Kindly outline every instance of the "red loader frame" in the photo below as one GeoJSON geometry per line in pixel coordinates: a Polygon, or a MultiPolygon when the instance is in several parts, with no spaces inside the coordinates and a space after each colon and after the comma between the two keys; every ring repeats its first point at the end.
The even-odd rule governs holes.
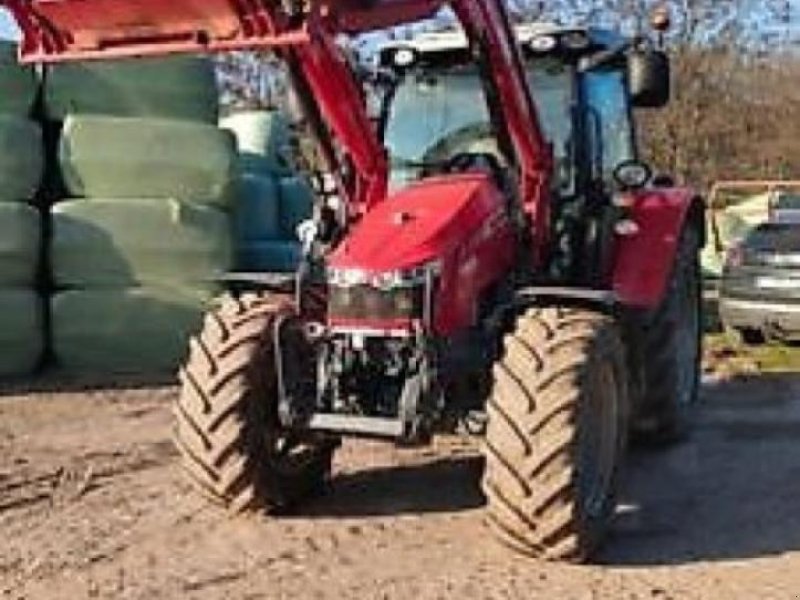
{"type": "MultiPolygon", "coordinates": [[[[552,158],[527,90],[520,57],[506,11],[499,0],[321,0],[312,2],[236,0],[59,0],[2,0],[22,29],[21,57],[24,62],[50,62],[103,59],[176,53],[220,52],[241,49],[272,49],[284,56],[297,80],[304,84],[320,117],[318,130],[326,123],[343,151],[337,154],[325,131],[317,132],[330,172],[341,175],[347,165],[351,176],[337,180],[351,219],[357,219],[387,198],[388,165],[385,152],[366,113],[360,87],[334,39],[340,33],[355,34],[428,18],[447,5],[455,11],[472,45],[484,53],[494,85],[505,136],[513,148],[518,180],[518,195],[531,227],[531,268],[540,267],[549,238],[551,206],[549,187],[552,158]]],[[[686,189],[664,193],[643,192],[646,202],[634,203],[633,216],[643,220],[639,235],[624,239],[618,249],[611,285],[622,304],[645,308],[656,308],[662,296],[674,254],[675,242],[697,198],[686,189]]]]}
{"type": "Polygon", "coordinates": [[[57,0],[4,0],[23,30],[22,59],[28,62],[50,62],[116,58],[173,53],[217,52],[248,48],[270,48],[282,53],[291,65],[301,72],[321,112],[355,170],[351,181],[341,184],[353,217],[364,213],[386,198],[388,167],[384,152],[365,111],[359,87],[334,40],[338,33],[355,34],[431,17],[444,6],[451,5],[475,46],[480,45],[490,62],[501,113],[519,162],[520,196],[534,226],[535,257],[540,257],[547,238],[550,154],[527,91],[521,60],[506,12],[497,1],[463,0],[388,0],[369,2],[351,0],[314,2],[306,14],[292,14],[279,3],[238,0],[182,0],[165,3],[158,0],[57,0]]]}

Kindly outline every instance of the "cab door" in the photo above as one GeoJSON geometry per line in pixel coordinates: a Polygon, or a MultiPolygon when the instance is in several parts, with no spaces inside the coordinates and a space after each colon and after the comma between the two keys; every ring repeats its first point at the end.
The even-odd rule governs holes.
{"type": "Polygon", "coordinates": [[[616,185],[613,173],[620,164],[636,159],[638,153],[631,106],[625,71],[617,67],[602,67],[581,73],[581,102],[583,114],[584,148],[584,183],[587,202],[587,225],[584,250],[583,271],[584,282],[592,287],[603,288],[607,287],[611,278],[614,262],[616,236],[614,230],[618,217],[618,210],[611,204],[616,185]]]}

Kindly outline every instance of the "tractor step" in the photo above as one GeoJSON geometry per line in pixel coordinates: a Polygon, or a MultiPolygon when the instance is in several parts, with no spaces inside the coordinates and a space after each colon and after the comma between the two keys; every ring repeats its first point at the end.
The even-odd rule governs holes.
{"type": "Polygon", "coordinates": [[[405,436],[406,430],[405,424],[398,419],[322,413],[317,413],[311,417],[307,427],[312,430],[347,435],[399,440],[405,436]]]}

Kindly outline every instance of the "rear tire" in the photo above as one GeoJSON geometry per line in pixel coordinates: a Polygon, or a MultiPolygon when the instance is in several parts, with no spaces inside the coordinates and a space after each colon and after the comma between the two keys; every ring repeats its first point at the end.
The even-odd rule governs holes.
{"type": "Polygon", "coordinates": [[[588,559],[601,543],[615,508],[617,480],[626,444],[626,426],[628,418],[628,377],[623,346],[613,319],[589,310],[535,307],[519,318],[515,331],[506,337],[504,357],[494,366],[495,382],[488,405],[489,417],[485,448],[486,466],[482,487],[488,499],[488,519],[504,543],[523,553],[552,560],[578,562],[588,559]]]}
{"type": "Polygon", "coordinates": [[[694,226],[688,226],[683,233],[677,251],[675,263],[664,301],[659,309],[649,317],[645,325],[644,362],[645,394],[638,409],[634,425],[637,440],[647,443],[666,444],[681,440],[688,430],[688,411],[698,398],[702,357],[703,317],[702,283],[699,255],[699,232],[694,226]]]}
{"type": "Polygon", "coordinates": [[[298,324],[291,303],[279,296],[248,294],[239,298],[225,297],[219,309],[207,315],[202,333],[192,341],[189,359],[181,373],[181,392],[174,406],[175,425],[174,440],[182,455],[184,468],[198,489],[211,499],[238,513],[261,508],[269,510],[288,508],[322,485],[330,472],[333,448],[330,443],[305,440],[300,443],[280,427],[278,421],[278,399],[274,341],[276,321],[283,320],[283,345],[299,344],[298,324]]]}

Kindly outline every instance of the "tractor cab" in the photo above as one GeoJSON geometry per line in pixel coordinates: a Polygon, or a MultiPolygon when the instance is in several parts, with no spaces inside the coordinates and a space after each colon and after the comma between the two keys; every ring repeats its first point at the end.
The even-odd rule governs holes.
{"type": "MultiPolygon", "coordinates": [[[[632,108],[662,108],[670,99],[670,76],[668,59],[663,52],[646,47],[642,40],[628,40],[609,30],[564,28],[545,24],[531,24],[516,27],[517,38],[523,50],[524,68],[543,128],[551,144],[558,169],[554,191],[573,191],[579,176],[600,178],[613,182],[616,167],[637,157],[632,108]]],[[[436,164],[445,156],[464,151],[489,151],[502,160],[502,153],[493,140],[490,111],[484,93],[483,78],[468,48],[466,37],[458,32],[423,33],[413,39],[388,43],[378,53],[379,70],[388,75],[390,83],[382,117],[384,137],[393,158],[393,169],[400,172],[416,165],[436,164]],[[398,126],[412,113],[417,125],[413,128],[398,126]],[[419,147],[426,142],[436,142],[426,148],[419,147]],[[410,159],[406,154],[422,154],[410,159]]]]}
{"type": "MultiPolygon", "coordinates": [[[[551,188],[555,236],[551,248],[551,276],[568,284],[597,285],[609,269],[608,226],[619,222],[612,200],[615,194],[642,188],[651,183],[652,170],[640,159],[633,113],[635,108],[660,108],[670,100],[670,73],[667,55],[646,45],[643,40],[628,40],[608,30],[558,27],[546,24],[527,24],[515,28],[524,61],[524,69],[543,132],[551,147],[553,163],[551,188]],[[582,253],[586,260],[576,259],[575,253],[582,253]]],[[[492,123],[491,99],[486,96],[485,78],[471,56],[466,37],[461,32],[436,32],[386,44],[378,51],[378,69],[386,86],[380,121],[383,139],[389,155],[392,185],[405,186],[411,181],[456,168],[491,170],[500,182],[509,177],[509,159],[492,123]]]]}

